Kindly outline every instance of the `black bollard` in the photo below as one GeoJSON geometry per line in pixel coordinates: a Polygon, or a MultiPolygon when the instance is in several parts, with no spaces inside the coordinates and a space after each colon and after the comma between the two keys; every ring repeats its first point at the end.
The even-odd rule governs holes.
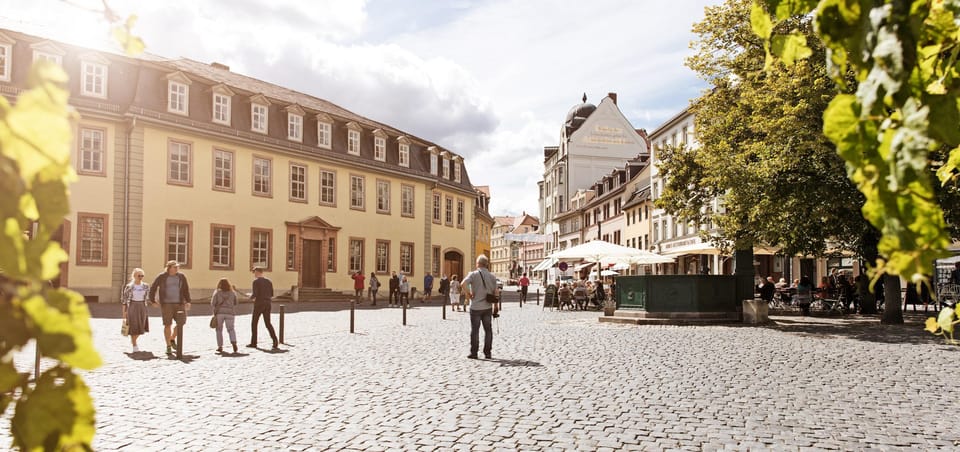
{"type": "Polygon", "coordinates": [[[177,338],[176,343],[176,353],[177,359],[183,359],[183,336],[184,334],[183,329],[183,325],[185,321],[186,316],[185,311],[176,311],[177,322],[176,333],[177,338]]]}
{"type": "Polygon", "coordinates": [[[442,302],[442,319],[445,320],[446,320],[446,308],[447,304],[446,302],[442,302]]]}
{"type": "Polygon", "coordinates": [[[355,302],[352,298],[351,300],[350,311],[350,333],[354,333],[355,329],[355,302]]]}
{"type": "Polygon", "coordinates": [[[285,320],[285,305],[281,304],[279,314],[279,343],[285,344],[284,338],[285,320]]]}
{"type": "Polygon", "coordinates": [[[407,322],[407,303],[405,302],[403,303],[402,304],[402,325],[406,326],[407,322]]]}
{"type": "Polygon", "coordinates": [[[541,289],[537,288],[536,297],[536,304],[539,305],[540,297],[540,290],[541,289]]]}

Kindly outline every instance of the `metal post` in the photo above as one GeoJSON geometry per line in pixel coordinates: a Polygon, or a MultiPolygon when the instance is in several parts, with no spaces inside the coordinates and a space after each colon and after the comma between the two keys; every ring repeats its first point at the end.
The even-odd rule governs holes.
{"type": "Polygon", "coordinates": [[[402,305],[402,325],[406,326],[407,322],[407,303],[405,299],[402,305]]]}
{"type": "Polygon", "coordinates": [[[538,286],[536,293],[536,304],[539,305],[540,299],[540,290],[538,286]]]}
{"type": "Polygon", "coordinates": [[[285,322],[285,305],[281,304],[279,308],[280,308],[279,315],[279,343],[285,344],[284,338],[285,322]]]}
{"type": "Polygon", "coordinates": [[[177,320],[177,330],[176,351],[177,359],[183,359],[183,325],[185,321],[185,311],[180,310],[176,312],[177,320]]]}
{"type": "Polygon", "coordinates": [[[350,333],[354,333],[355,329],[355,300],[351,299],[350,310],[350,333]]]}
{"type": "Polygon", "coordinates": [[[39,340],[35,340],[36,344],[35,349],[35,359],[34,380],[35,384],[38,381],[40,372],[40,367],[41,355],[39,343],[39,340]]]}
{"type": "Polygon", "coordinates": [[[445,320],[446,320],[446,308],[447,304],[446,302],[442,302],[442,319],[445,320]]]}

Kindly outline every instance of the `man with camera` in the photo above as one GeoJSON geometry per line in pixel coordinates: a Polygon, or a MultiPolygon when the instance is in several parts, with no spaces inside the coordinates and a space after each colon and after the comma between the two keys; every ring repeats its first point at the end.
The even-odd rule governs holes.
{"type": "Polygon", "coordinates": [[[482,323],[484,331],[484,347],[483,351],[486,359],[492,359],[492,318],[499,317],[500,304],[496,278],[488,269],[489,263],[487,256],[481,254],[476,261],[477,269],[466,275],[460,285],[462,293],[471,300],[470,309],[471,332],[470,353],[467,358],[477,359],[479,346],[479,329],[482,323]]]}

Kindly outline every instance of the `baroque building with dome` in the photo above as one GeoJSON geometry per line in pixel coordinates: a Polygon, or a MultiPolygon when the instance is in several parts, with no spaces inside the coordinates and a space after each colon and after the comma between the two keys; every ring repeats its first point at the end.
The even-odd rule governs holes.
{"type": "MultiPolygon", "coordinates": [[[[609,175],[614,168],[623,168],[628,160],[649,157],[649,145],[644,131],[635,129],[617,106],[617,93],[609,93],[596,106],[588,102],[585,93],[582,102],[572,107],[560,128],[559,145],[544,147],[544,170],[542,180],[538,182],[541,224],[540,231],[550,239],[545,242],[544,255],[599,237],[583,237],[568,234],[591,225],[582,222],[597,224],[621,214],[619,205],[605,206],[583,216],[568,214],[573,202],[586,202],[579,198],[600,180],[609,175]]],[[[618,231],[598,231],[601,237],[623,237],[618,231]]]]}

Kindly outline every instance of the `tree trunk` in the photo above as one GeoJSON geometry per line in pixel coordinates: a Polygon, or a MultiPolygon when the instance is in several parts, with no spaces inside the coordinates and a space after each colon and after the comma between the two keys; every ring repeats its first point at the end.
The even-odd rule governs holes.
{"type": "Polygon", "coordinates": [[[904,322],[901,307],[901,288],[899,276],[886,274],[884,276],[884,309],[883,316],[881,320],[881,324],[903,324],[904,322]]]}
{"type": "MultiPolygon", "coordinates": [[[[877,313],[876,304],[876,297],[873,293],[869,279],[863,280],[866,276],[865,269],[861,268],[862,277],[858,280],[857,289],[860,296],[860,314],[872,315],[877,313]]],[[[878,244],[880,236],[879,232],[876,228],[869,226],[862,239],[863,246],[862,251],[864,260],[867,265],[873,266],[879,256],[878,244]]]]}

